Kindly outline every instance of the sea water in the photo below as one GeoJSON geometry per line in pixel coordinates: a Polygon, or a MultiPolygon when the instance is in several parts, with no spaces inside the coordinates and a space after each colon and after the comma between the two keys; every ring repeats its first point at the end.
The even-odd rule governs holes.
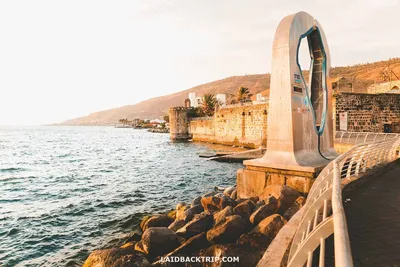
{"type": "Polygon", "coordinates": [[[236,171],[243,165],[210,161],[198,157],[200,153],[211,152],[212,148],[198,143],[172,143],[168,134],[149,133],[145,130],[125,129],[105,127],[36,126],[38,127],[0,127],[0,266],[80,266],[92,250],[116,246],[130,234],[138,230],[138,224],[144,215],[166,212],[174,208],[177,202],[183,201],[190,202],[194,197],[210,191],[216,186],[226,186],[235,184],[236,171]]]}

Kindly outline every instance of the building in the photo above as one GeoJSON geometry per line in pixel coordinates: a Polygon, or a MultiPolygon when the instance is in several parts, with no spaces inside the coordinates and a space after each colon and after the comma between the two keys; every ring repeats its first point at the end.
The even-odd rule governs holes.
{"type": "Polygon", "coordinates": [[[350,79],[343,77],[334,77],[336,78],[331,78],[327,81],[332,85],[332,90],[335,92],[353,92],[353,84],[350,79]]]}
{"type": "MultiPolygon", "coordinates": [[[[202,97],[196,97],[196,93],[194,92],[190,92],[192,93],[189,93],[190,106],[195,108],[200,106],[202,102],[202,97]]],[[[221,106],[225,106],[226,104],[226,95],[224,94],[218,94],[217,93],[216,98],[219,102],[221,106]]]]}
{"type": "Polygon", "coordinates": [[[390,93],[400,94],[400,80],[396,80],[394,81],[387,82],[381,83],[376,83],[368,87],[367,90],[369,94],[373,94],[390,93]]]}
{"type": "Polygon", "coordinates": [[[195,92],[191,92],[190,94],[189,92],[190,107],[194,107],[195,108],[201,105],[202,98],[200,97],[196,97],[196,93],[195,92]]]}

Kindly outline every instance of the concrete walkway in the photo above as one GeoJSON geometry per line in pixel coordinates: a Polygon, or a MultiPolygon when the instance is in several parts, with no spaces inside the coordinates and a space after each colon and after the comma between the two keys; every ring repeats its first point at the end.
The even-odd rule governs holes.
{"type": "Polygon", "coordinates": [[[352,252],[354,262],[354,266],[372,266],[376,267],[381,266],[400,266],[400,163],[398,160],[394,166],[390,168],[385,172],[376,176],[359,188],[350,193],[350,201],[346,201],[344,204],[348,225],[352,252]]]}

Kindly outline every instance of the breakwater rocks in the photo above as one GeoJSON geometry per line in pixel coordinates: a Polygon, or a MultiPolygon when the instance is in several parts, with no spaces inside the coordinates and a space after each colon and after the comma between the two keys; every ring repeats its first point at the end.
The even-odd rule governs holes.
{"type": "Polygon", "coordinates": [[[217,190],[196,198],[189,204],[178,203],[175,209],[168,213],[144,217],[140,224],[142,235],[136,233],[129,237],[121,247],[93,251],[85,262],[83,267],[99,267],[166,266],[210,266],[214,267],[225,266],[256,266],[271,242],[285,224],[302,206],[306,199],[295,190],[285,185],[273,185],[266,188],[260,196],[247,199],[238,199],[236,187],[229,187],[223,190],[217,190]],[[216,258],[230,257],[237,258],[235,263],[219,261],[210,262],[206,260],[216,258]]]}
{"type": "Polygon", "coordinates": [[[166,128],[152,128],[148,129],[149,132],[156,133],[169,133],[170,131],[170,129],[166,128]]]}

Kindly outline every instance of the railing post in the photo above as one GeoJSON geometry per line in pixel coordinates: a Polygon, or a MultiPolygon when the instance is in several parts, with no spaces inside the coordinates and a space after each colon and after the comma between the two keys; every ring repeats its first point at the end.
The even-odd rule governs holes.
{"type": "Polygon", "coordinates": [[[364,142],[365,144],[369,133],[367,133],[364,139],[364,142]]]}
{"type": "Polygon", "coordinates": [[[342,143],[342,139],[344,134],[344,131],[343,131],[340,138],[340,142],[338,143],[342,143]]]}
{"type": "Polygon", "coordinates": [[[358,132],[356,136],[355,144],[357,144],[357,141],[360,134],[358,132]]]}
{"type": "Polygon", "coordinates": [[[350,138],[352,134],[351,132],[348,138],[348,143],[350,143],[350,138]]]}
{"type": "Polygon", "coordinates": [[[334,170],[332,198],[332,205],[334,225],[334,239],[335,261],[335,266],[346,267],[353,267],[353,263],[350,242],[349,240],[347,224],[343,206],[342,205],[342,195],[340,174],[339,165],[336,159],[334,162],[334,170]]]}

